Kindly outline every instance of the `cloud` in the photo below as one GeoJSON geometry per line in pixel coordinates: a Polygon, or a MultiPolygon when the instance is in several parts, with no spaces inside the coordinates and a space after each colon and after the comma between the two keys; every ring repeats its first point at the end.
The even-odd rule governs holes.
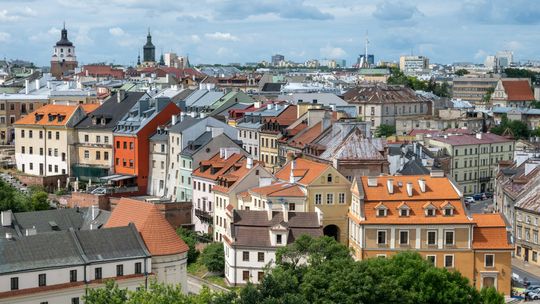
{"type": "Polygon", "coordinates": [[[206,32],[205,37],[212,40],[225,41],[238,41],[239,39],[239,38],[229,33],[217,32],[213,33],[207,33],[206,32]]]}
{"type": "Polygon", "coordinates": [[[474,58],[478,60],[482,60],[486,58],[489,54],[484,50],[480,49],[475,53],[474,58]]]}
{"type": "Polygon", "coordinates": [[[0,32],[0,42],[6,42],[10,39],[11,35],[9,33],[5,32],[0,32]]]}
{"type": "Polygon", "coordinates": [[[16,21],[20,19],[20,16],[14,15],[10,15],[7,10],[3,9],[5,10],[0,10],[0,22],[11,22],[16,21]]]}
{"type": "Polygon", "coordinates": [[[194,34],[190,36],[191,40],[193,43],[197,43],[201,42],[201,38],[198,35],[194,34]]]}
{"type": "Polygon", "coordinates": [[[125,33],[123,29],[119,27],[109,28],[109,33],[114,36],[123,36],[125,33]]]}
{"type": "Polygon", "coordinates": [[[321,10],[314,6],[304,4],[304,0],[260,0],[256,1],[248,0],[228,0],[219,2],[215,7],[218,19],[225,19],[229,20],[240,19],[246,19],[251,16],[256,16],[270,14],[274,14],[283,19],[303,19],[322,20],[333,19],[333,15],[321,11],[321,10]]]}
{"type": "Polygon", "coordinates": [[[506,43],[505,44],[505,48],[513,51],[519,50],[524,48],[522,47],[524,47],[522,43],[517,41],[510,41],[506,43]]]}
{"type": "Polygon", "coordinates": [[[331,59],[340,59],[345,57],[346,56],[346,52],[341,48],[337,47],[326,46],[326,47],[320,49],[321,56],[331,59]]]}
{"type": "Polygon", "coordinates": [[[383,0],[376,5],[376,9],[373,13],[373,17],[385,21],[403,21],[412,19],[416,15],[422,15],[422,13],[418,10],[416,6],[406,2],[399,2],[395,0],[383,0]]]}
{"type": "Polygon", "coordinates": [[[505,0],[465,0],[462,5],[462,10],[469,19],[473,21],[479,21],[480,23],[497,24],[523,24],[527,25],[540,23],[540,1],[518,0],[509,1],[505,0]]]}

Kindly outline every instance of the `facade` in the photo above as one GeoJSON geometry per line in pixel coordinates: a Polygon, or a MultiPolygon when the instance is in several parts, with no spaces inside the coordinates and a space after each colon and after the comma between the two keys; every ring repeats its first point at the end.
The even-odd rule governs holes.
{"type": "Polygon", "coordinates": [[[446,109],[442,110],[439,110],[439,116],[411,117],[396,117],[396,134],[401,135],[406,135],[415,129],[436,130],[441,130],[453,128],[458,129],[465,129],[474,132],[481,132],[485,124],[485,120],[482,112],[475,112],[465,111],[458,109],[446,109]]]}
{"type": "Polygon", "coordinates": [[[64,27],[61,31],[61,38],[56,44],[53,48],[54,52],[51,58],[51,73],[54,78],[60,79],[68,73],[73,72],[78,65],[75,53],[75,47],[72,42],[68,41],[67,30],[64,23],[64,27]]]}
{"type": "Polygon", "coordinates": [[[281,137],[284,130],[286,128],[297,120],[297,106],[293,105],[289,105],[275,117],[268,117],[264,119],[259,133],[260,161],[264,162],[264,166],[272,172],[274,172],[279,168],[278,147],[278,141],[281,137]]]}
{"type": "Polygon", "coordinates": [[[298,158],[288,162],[275,176],[279,181],[297,185],[301,187],[307,199],[307,203],[306,212],[315,212],[317,207],[324,215],[323,224],[323,231],[324,235],[332,236],[338,241],[344,244],[347,244],[348,227],[347,216],[348,209],[350,205],[350,188],[351,182],[330,165],[300,158],[298,158]]]}
{"type": "Polygon", "coordinates": [[[77,139],[74,144],[75,150],[75,162],[72,166],[72,175],[82,181],[100,182],[100,178],[114,173],[113,129],[120,120],[135,104],[140,99],[147,94],[142,92],[130,92],[120,91],[109,98],[100,106],[80,122],[76,125],[77,139]]]}
{"type": "Polygon", "coordinates": [[[393,86],[382,84],[375,84],[371,85],[361,85],[348,91],[344,95],[344,99],[350,104],[358,107],[358,116],[364,121],[371,121],[371,125],[373,130],[382,124],[396,126],[396,118],[401,118],[405,117],[418,118],[432,113],[433,104],[432,100],[417,94],[412,89],[400,86],[393,86]]]}
{"type": "Polygon", "coordinates": [[[0,97],[0,144],[6,145],[7,144],[13,144],[14,140],[14,123],[29,114],[48,103],[48,96],[44,94],[43,95],[31,94],[2,94],[0,97]]]}
{"type": "Polygon", "coordinates": [[[422,73],[429,68],[429,58],[422,56],[400,56],[399,67],[402,72],[407,75],[418,73],[422,73]]]}
{"type": "Polygon", "coordinates": [[[103,178],[104,180],[115,183],[120,186],[137,186],[136,192],[147,193],[148,179],[149,174],[150,138],[153,133],[157,130],[157,127],[165,124],[171,119],[171,115],[177,115],[181,110],[167,98],[152,99],[147,95],[140,98],[137,102],[117,124],[113,131],[114,139],[114,155],[115,159],[114,166],[115,175],[103,178]]]}
{"type": "Polygon", "coordinates": [[[150,170],[148,190],[148,194],[152,196],[162,197],[165,196],[167,178],[168,174],[169,154],[167,153],[168,149],[168,129],[166,128],[158,127],[157,131],[150,139],[150,154],[149,158],[150,170]]]}
{"type": "Polygon", "coordinates": [[[468,101],[475,103],[482,103],[485,97],[489,90],[493,89],[497,84],[500,78],[501,77],[480,77],[476,78],[470,77],[457,77],[452,80],[453,84],[452,89],[452,97],[456,99],[460,99],[468,101]]]}
{"type": "Polygon", "coordinates": [[[535,99],[533,94],[533,90],[531,86],[530,79],[502,79],[498,81],[493,93],[492,93],[490,101],[494,107],[516,107],[525,108],[529,106],[535,99]]]}
{"type": "Polygon", "coordinates": [[[87,116],[82,106],[46,105],[33,112],[15,123],[15,132],[16,136],[15,147],[15,157],[18,170],[25,174],[44,177],[49,176],[69,176],[71,173],[71,165],[76,159],[74,145],[77,141],[77,134],[74,126],[87,116]]]}
{"type": "Polygon", "coordinates": [[[318,237],[322,235],[322,212],[298,212],[288,211],[287,203],[281,204],[282,211],[273,211],[272,203],[267,203],[268,209],[260,211],[244,210],[227,210],[228,220],[231,224],[223,238],[225,257],[225,277],[228,283],[233,286],[245,284],[249,282],[260,283],[264,275],[265,267],[273,265],[276,259],[276,250],[294,242],[300,235],[307,235],[313,237],[318,237]]]}
{"type": "Polygon", "coordinates": [[[540,203],[538,199],[538,195],[540,192],[540,178],[536,177],[523,195],[518,198],[515,205],[515,215],[514,230],[516,245],[515,257],[526,262],[528,262],[539,267],[540,263],[538,255],[540,251],[540,247],[538,235],[539,231],[540,203]]]}
{"type": "Polygon", "coordinates": [[[349,245],[352,249],[354,258],[358,260],[377,257],[387,257],[402,251],[415,250],[436,266],[458,271],[470,281],[477,288],[492,286],[509,296],[511,287],[511,255],[513,248],[506,230],[506,224],[500,214],[477,214],[472,217],[466,211],[462,202],[462,195],[457,184],[442,175],[398,176],[360,177],[354,181],[351,189],[352,195],[352,202],[349,214],[349,245]]]}
{"type": "Polygon", "coordinates": [[[458,183],[465,194],[472,194],[480,192],[493,191],[495,178],[494,170],[495,170],[498,162],[503,161],[513,160],[514,146],[514,141],[505,137],[490,133],[478,133],[474,135],[462,134],[447,135],[437,136],[425,139],[426,143],[429,148],[438,148],[444,150],[444,154],[449,155],[451,159],[449,174],[458,183]]]}

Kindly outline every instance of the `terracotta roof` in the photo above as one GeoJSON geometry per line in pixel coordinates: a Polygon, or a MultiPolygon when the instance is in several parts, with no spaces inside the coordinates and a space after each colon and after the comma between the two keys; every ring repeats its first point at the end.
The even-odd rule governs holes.
{"type": "MultiPolygon", "coordinates": [[[[330,168],[330,165],[316,162],[301,158],[297,158],[299,159],[294,160],[295,164],[294,176],[301,178],[296,182],[303,185],[308,185],[310,184],[323,173],[326,169],[330,168]]],[[[290,181],[291,164],[291,160],[279,171],[275,175],[278,179],[286,181],[290,181]]]]}
{"type": "Polygon", "coordinates": [[[302,149],[305,145],[310,143],[318,137],[322,132],[323,131],[321,126],[323,122],[319,122],[309,128],[304,130],[304,132],[300,133],[289,141],[289,146],[298,148],[302,149]]]}
{"type": "Polygon", "coordinates": [[[231,155],[226,159],[221,158],[219,152],[208,160],[202,162],[200,167],[193,171],[192,176],[200,177],[212,180],[217,180],[221,176],[225,174],[238,162],[245,158],[242,154],[235,153],[231,155]],[[203,166],[209,166],[211,167],[203,171],[201,170],[203,166]],[[219,169],[213,172],[212,173],[212,168],[219,169]]]}
{"type": "Polygon", "coordinates": [[[473,235],[473,245],[472,243],[474,249],[513,249],[513,245],[510,243],[508,234],[505,227],[475,227],[473,235]]]}
{"type": "Polygon", "coordinates": [[[410,175],[406,176],[381,176],[377,177],[377,187],[368,187],[368,176],[362,176],[361,179],[366,201],[425,201],[448,200],[460,200],[460,196],[447,177],[432,177],[429,175],[410,175]],[[412,197],[408,196],[406,188],[408,181],[412,183],[413,193],[412,197]],[[389,194],[387,187],[387,180],[393,179],[393,193],[389,194]],[[421,178],[425,180],[426,187],[425,192],[421,191],[418,180],[421,178]]]}
{"type": "Polygon", "coordinates": [[[502,215],[498,213],[494,213],[496,214],[474,214],[473,217],[475,222],[478,227],[506,227],[507,225],[502,215]]]}
{"type": "Polygon", "coordinates": [[[253,161],[253,168],[249,169],[247,167],[247,158],[243,158],[240,162],[235,163],[234,170],[230,171],[223,175],[218,176],[217,179],[218,184],[212,187],[212,191],[218,191],[224,193],[229,193],[233,186],[239,182],[253,170],[259,163],[258,161],[253,161]],[[227,186],[224,184],[220,184],[221,180],[231,183],[227,186]]]}
{"type": "Polygon", "coordinates": [[[141,235],[148,249],[153,256],[169,255],[182,253],[187,251],[188,247],[185,243],[176,233],[172,227],[154,204],[135,200],[127,198],[122,198],[112,212],[108,221],[104,226],[105,228],[114,227],[127,226],[130,222],[134,223],[137,229],[141,235]]]}
{"type": "Polygon", "coordinates": [[[306,194],[298,185],[285,182],[279,182],[266,186],[262,187],[252,188],[250,191],[254,193],[268,197],[305,197],[306,194]]]}
{"type": "Polygon", "coordinates": [[[513,140],[496,134],[490,133],[482,133],[481,139],[477,138],[476,135],[458,134],[460,135],[448,135],[446,139],[443,136],[433,137],[429,140],[434,140],[452,145],[453,146],[471,145],[486,144],[500,143],[509,142],[513,142],[513,140]]]}
{"type": "Polygon", "coordinates": [[[297,112],[296,105],[288,105],[286,109],[281,112],[278,116],[265,118],[264,121],[274,121],[278,123],[283,126],[288,126],[297,120],[297,112]]]}
{"type": "Polygon", "coordinates": [[[504,81],[503,79],[502,83],[506,93],[508,97],[507,98],[508,101],[530,101],[534,100],[534,96],[528,80],[518,80],[504,81]]]}
{"type": "Polygon", "coordinates": [[[83,110],[86,114],[88,114],[92,112],[97,109],[100,105],[101,104],[83,104],[81,105],[80,105],[83,110]]]}
{"type": "Polygon", "coordinates": [[[62,126],[67,124],[71,117],[75,112],[79,106],[59,105],[49,104],[44,106],[29,114],[15,122],[15,125],[39,125],[58,126],[62,126]],[[63,115],[63,119],[60,121],[57,119],[63,115]],[[53,119],[51,120],[48,115],[52,115],[53,119]],[[38,121],[37,117],[41,117],[38,121]]]}

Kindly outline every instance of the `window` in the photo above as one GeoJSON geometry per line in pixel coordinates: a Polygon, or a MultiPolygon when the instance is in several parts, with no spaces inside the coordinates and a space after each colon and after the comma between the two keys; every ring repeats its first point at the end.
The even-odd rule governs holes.
{"type": "Polygon", "coordinates": [[[28,134],[30,139],[31,138],[33,137],[33,131],[31,130],[30,129],[28,133],[30,134],[28,134]]]}
{"type": "Polygon", "coordinates": [[[11,280],[11,290],[18,290],[19,288],[19,281],[18,277],[12,277],[11,280]]]}
{"type": "Polygon", "coordinates": [[[327,193],[327,197],[326,202],[327,204],[331,204],[335,203],[333,201],[333,193],[327,193]]]}
{"type": "Polygon", "coordinates": [[[102,279],[102,268],[100,267],[96,268],[95,269],[95,279],[97,280],[102,279]]]}
{"type": "Polygon", "coordinates": [[[282,244],[282,235],[280,234],[279,233],[276,237],[276,243],[278,244],[282,244]]]}
{"type": "Polygon", "coordinates": [[[436,266],[436,255],[427,255],[426,258],[427,261],[434,266],[436,266]]]}
{"type": "Polygon", "coordinates": [[[264,272],[260,271],[258,273],[258,282],[261,282],[262,281],[264,276],[264,272]]]}
{"type": "Polygon", "coordinates": [[[70,282],[77,282],[77,270],[70,270],[70,282]]]}
{"type": "Polygon", "coordinates": [[[454,231],[445,231],[445,245],[454,245],[454,231]]]}
{"type": "Polygon", "coordinates": [[[142,266],[141,262],[136,262],[135,265],[135,274],[141,274],[142,272],[142,266]]]}
{"type": "Polygon", "coordinates": [[[80,302],[79,297],[73,297],[75,298],[71,298],[71,304],[79,304],[80,302]]]}
{"type": "Polygon", "coordinates": [[[33,154],[33,147],[29,147],[29,154],[33,154]]]}
{"type": "Polygon", "coordinates": [[[249,261],[249,252],[247,251],[243,251],[242,254],[242,260],[245,261],[249,261]]]}
{"type": "Polygon", "coordinates": [[[454,256],[452,255],[445,255],[444,258],[444,267],[449,268],[453,268],[454,266],[454,256]]]}
{"type": "Polygon", "coordinates": [[[104,143],[108,143],[109,141],[109,137],[108,136],[104,136],[104,143]]]}
{"type": "Polygon", "coordinates": [[[485,254],[484,259],[484,263],[486,268],[493,267],[494,267],[494,255],[492,254],[485,254]]]}
{"type": "Polygon", "coordinates": [[[131,151],[132,150],[134,149],[134,143],[132,142],[130,142],[129,146],[131,151]]]}
{"type": "Polygon", "coordinates": [[[315,194],[315,203],[316,205],[320,205],[322,202],[322,194],[315,194]]]}
{"type": "Polygon", "coordinates": [[[89,151],[88,150],[84,150],[84,157],[85,159],[89,159],[89,151]]]}
{"type": "Polygon", "coordinates": [[[25,130],[21,130],[20,134],[21,138],[24,138],[25,136],[25,130]]]}
{"type": "Polygon", "coordinates": [[[258,262],[264,262],[264,252],[258,252],[258,262]]]}
{"type": "Polygon", "coordinates": [[[119,149],[120,147],[120,141],[116,141],[116,148],[119,149]]]}
{"type": "Polygon", "coordinates": [[[243,271],[242,273],[242,277],[245,282],[249,281],[249,271],[243,271]]]}
{"type": "Polygon", "coordinates": [[[100,143],[101,141],[101,136],[97,135],[96,138],[96,143],[100,143]]]}
{"type": "Polygon", "coordinates": [[[21,146],[21,153],[24,154],[25,152],[25,147],[23,146],[21,146]]]}
{"type": "Polygon", "coordinates": [[[109,160],[109,152],[105,151],[104,154],[104,160],[109,160]]]}
{"type": "Polygon", "coordinates": [[[430,230],[432,231],[427,231],[427,244],[430,245],[436,245],[437,243],[437,231],[435,230],[430,230]]]}
{"type": "Polygon", "coordinates": [[[84,136],[84,140],[85,142],[89,142],[89,135],[87,134],[85,135],[84,136]]]}
{"type": "Polygon", "coordinates": [[[377,244],[384,245],[382,244],[386,244],[386,231],[384,230],[378,230],[377,233],[377,244]]]}
{"type": "Polygon", "coordinates": [[[339,193],[338,198],[338,203],[341,204],[345,204],[345,193],[339,193]]]}
{"type": "Polygon", "coordinates": [[[55,135],[56,140],[59,140],[60,138],[60,132],[56,132],[55,135]]]}
{"type": "Polygon", "coordinates": [[[433,208],[430,208],[426,209],[426,216],[435,216],[435,209],[433,208]]]}
{"type": "Polygon", "coordinates": [[[40,148],[39,153],[39,155],[43,155],[44,153],[44,149],[42,148],[40,148]]]}
{"type": "Polygon", "coordinates": [[[39,274],[38,277],[38,286],[43,287],[41,286],[46,286],[46,274],[39,274]]]}
{"type": "Polygon", "coordinates": [[[380,217],[385,217],[387,214],[387,209],[385,208],[379,208],[377,211],[377,216],[380,217]]]}
{"type": "Polygon", "coordinates": [[[407,208],[403,208],[401,209],[400,210],[400,216],[405,217],[409,216],[409,209],[407,208]]]}
{"type": "Polygon", "coordinates": [[[409,243],[409,231],[407,230],[400,230],[399,234],[400,236],[400,245],[408,245],[409,243]]]}
{"type": "Polygon", "coordinates": [[[116,268],[116,276],[123,276],[123,265],[121,264],[119,265],[117,265],[116,268]]]}
{"type": "Polygon", "coordinates": [[[289,211],[295,211],[296,210],[295,207],[295,203],[289,203],[289,211]]]}
{"type": "Polygon", "coordinates": [[[453,214],[453,208],[445,208],[444,211],[444,215],[447,216],[452,216],[453,214]]]}
{"type": "Polygon", "coordinates": [[[333,181],[332,174],[328,174],[327,177],[327,181],[328,183],[332,183],[333,181]]]}

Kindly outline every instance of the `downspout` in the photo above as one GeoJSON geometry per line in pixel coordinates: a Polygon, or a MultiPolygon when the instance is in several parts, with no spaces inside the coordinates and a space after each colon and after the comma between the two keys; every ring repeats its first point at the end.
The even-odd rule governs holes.
{"type": "Polygon", "coordinates": [[[147,261],[148,257],[146,256],[144,259],[144,266],[145,282],[145,288],[147,291],[148,285],[148,278],[147,265],[147,261]]]}
{"type": "Polygon", "coordinates": [[[234,286],[237,286],[237,257],[236,246],[233,245],[235,255],[234,256],[234,279],[235,281],[234,286]]]}

